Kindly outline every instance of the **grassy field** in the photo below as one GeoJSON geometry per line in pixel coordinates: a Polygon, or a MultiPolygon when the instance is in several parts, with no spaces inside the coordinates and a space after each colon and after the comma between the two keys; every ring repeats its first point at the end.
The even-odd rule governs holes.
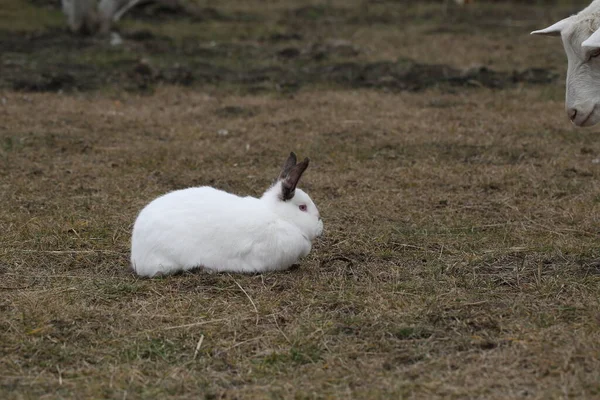
{"type": "Polygon", "coordinates": [[[119,26],[125,45],[114,49],[104,39],[72,37],[65,29],[57,6],[41,1],[10,0],[0,12],[0,377],[0,398],[181,398],[185,399],[296,398],[425,398],[522,399],[600,398],[600,144],[597,127],[581,131],[569,125],[563,105],[566,59],[558,38],[528,37],[528,32],[575,11],[587,2],[479,2],[463,9],[439,2],[347,1],[198,1],[202,15],[158,17],[151,9],[138,11],[119,26]],[[285,272],[256,275],[210,274],[202,271],[155,279],[139,279],[129,269],[129,243],[132,224],[141,207],[163,192],[195,185],[210,185],[242,195],[260,195],[275,178],[288,152],[312,159],[301,184],[319,207],[326,231],[298,267],[285,272]]]}

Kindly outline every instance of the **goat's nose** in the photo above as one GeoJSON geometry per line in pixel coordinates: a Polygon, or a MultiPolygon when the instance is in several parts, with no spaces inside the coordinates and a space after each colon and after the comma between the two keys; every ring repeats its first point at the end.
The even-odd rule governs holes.
{"type": "Polygon", "coordinates": [[[573,108],[569,108],[567,111],[567,113],[571,121],[574,121],[577,115],[577,109],[573,108]]]}

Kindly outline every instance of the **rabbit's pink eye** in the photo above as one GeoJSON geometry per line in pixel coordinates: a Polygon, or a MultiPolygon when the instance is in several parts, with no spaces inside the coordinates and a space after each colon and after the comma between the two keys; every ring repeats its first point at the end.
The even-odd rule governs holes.
{"type": "Polygon", "coordinates": [[[302,211],[306,212],[307,210],[307,206],[303,204],[299,206],[299,209],[302,211]]]}

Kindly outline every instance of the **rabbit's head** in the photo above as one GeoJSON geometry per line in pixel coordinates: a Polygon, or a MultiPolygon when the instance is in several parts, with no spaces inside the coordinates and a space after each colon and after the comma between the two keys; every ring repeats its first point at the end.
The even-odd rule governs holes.
{"type": "Polygon", "coordinates": [[[307,239],[311,241],[316,237],[321,235],[323,230],[323,224],[318,210],[311,198],[302,190],[296,188],[301,176],[307,168],[310,160],[306,158],[302,162],[297,164],[296,155],[292,152],[286,161],[277,181],[271,188],[266,191],[262,197],[263,200],[268,202],[271,209],[281,218],[297,226],[307,239]]]}

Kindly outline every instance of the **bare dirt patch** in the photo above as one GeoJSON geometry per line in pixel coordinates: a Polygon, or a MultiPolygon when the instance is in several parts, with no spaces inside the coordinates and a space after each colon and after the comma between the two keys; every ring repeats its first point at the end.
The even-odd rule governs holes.
{"type": "Polygon", "coordinates": [[[111,46],[105,38],[76,38],[64,29],[39,30],[31,32],[0,31],[0,49],[5,59],[0,68],[0,87],[29,92],[44,91],[83,91],[114,87],[137,91],[146,91],[166,83],[200,88],[210,86],[255,92],[260,91],[295,91],[307,86],[334,86],[340,88],[372,87],[389,90],[421,90],[431,87],[450,87],[460,85],[508,88],[520,83],[551,83],[559,76],[550,68],[540,66],[506,70],[495,69],[487,60],[476,66],[456,66],[440,62],[422,62],[410,57],[400,57],[395,60],[376,60],[369,49],[331,35],[332,24],[340,24],[344,30],[359,31],[396,23],[434,25],[438,32],[422,29],[418,34],[396,29],[399,37],[415,36],[424,37],[455,32],[449,28],[462,27],[476,33],[488,28],[474,27],[471,21],[489,18],[496,20],[521,15],[513,10],[502,10],[508,16],[498,15],[498,8],[475,14],[461,10],[444,11],[439,5],[432,4],[424,11],[417,5],[402,6],[397,5],[360,7],[310,6],[249,14],[245,11],[224,9],[196,8],[187,18],[183,10],[167,10],[162,6],[148,4],[132,13],[133,27],[124,24],[120,32],[125,40],[123,46],[111,46]],[[158,23],[169,27],[164,34],[154,28],[158,23]],[[245,27],[243,35],[233,30],[235,26],[245,27]],[[450,21],[439,20],[444,14],[450,21]]]}
{"type": "Polygon", "coordinates": [[[302,47],[288,47],[278,50],[223,43],[217,48],[199,48],[185,41],[178,46],[174,41],[142,31],[129,33],[124,36],[139,48],[138,54],[113,50],[98,38],[77,38],[64,31],[55,31],[39,35],[29,34],[3,42],[0,51],[13,54],[14,59],[5,61],[0,86],[26,92],[44,92],[97,90],[107,86],[119,86],[134,90],[147,90],[163,83],[187,86],[234,86],[250,91],[297,90],[305,86],[325,85],[343,88],[373,87],[382,89],[419,91],[430,87],[479,86],[502,89],[521,83],[541,84],[554,82],[558,77],[558,73],[540,67],[508,72],[495,71],[487,67],[461,69],[442,64],[424,64],[408,59],[378,62],[355,62],[357,50],[349,45],[312,44],[307,50],[302,47]],[[69,51],[70,60],[78,50],[87,53],[101,52],[109,61],[97,60],[96,65],[88,61],[76,62],[59,59],[51,59],[29,68],[16,60],[24,56],[44,52],[59,54],[69,51]],[[281,66],[252,66],[262,54],[284,60],[281,66]],[[171,58],[174,53],[180,55],[178,63],[166,64],[151,59],[159,54],[171,58]],[[219,61],[230,57],[239,58],[239,66],[220,65],[219,61]],[[324,62],[332,57],[336,58],[335,62],[324,62]]]}

